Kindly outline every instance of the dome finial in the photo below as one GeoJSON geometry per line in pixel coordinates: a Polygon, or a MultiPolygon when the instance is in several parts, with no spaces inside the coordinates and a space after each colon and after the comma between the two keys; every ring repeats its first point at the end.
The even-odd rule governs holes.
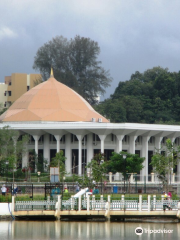
{"type": "Polygon", "coordinates": [[[51,69],[50,77],[54,77],[53,70],[52,66],[51,69]]]}

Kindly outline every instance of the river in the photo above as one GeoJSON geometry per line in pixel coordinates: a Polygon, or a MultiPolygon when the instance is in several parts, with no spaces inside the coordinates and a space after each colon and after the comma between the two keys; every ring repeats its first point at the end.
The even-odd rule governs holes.
{"type": "Polygon", "coordinates": [[[180,237],[180,223],[148,223],[108,222],[72,222],[50,221],[0,221],[0,240],[55,240],[59,239],[64,240],[115,240],[131,240],[138,239],[147,240],[151,239],[156,240],[178,240],[180,237]],[[135,234],[135,230],[136,228],[142,228],[137,230],[135,234]]]}

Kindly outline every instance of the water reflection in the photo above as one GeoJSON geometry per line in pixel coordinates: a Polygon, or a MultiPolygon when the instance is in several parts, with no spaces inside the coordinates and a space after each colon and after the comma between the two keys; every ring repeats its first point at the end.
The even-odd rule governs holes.
{"type": "Polygon", "coordinates": [[[49,221],[14,221],[10,222],[6,221],[0,221],[0,239],[3,240],[42,240],[54,240],[58,239],[67,240],[75,239],[80,240],[85,240],[83,239],[91,240],[98,239],[109,240],[109,239],[113,240],[120,239],[128,240],[135,239],[143,239],[147,240],[152,239],[161,239],[165,240],[168,239],[177,240],[180,235],[180,223],[126,223],[120,222],[116,223],[106,222],[71,222],[49,221]],[[173,233],[151,233],[150,235],[150,230],[164,230],[173,230],[173,233]],[[139,236],[135,234],[135,229],[140,226],[143,229],[144,233],[139,236]]]}

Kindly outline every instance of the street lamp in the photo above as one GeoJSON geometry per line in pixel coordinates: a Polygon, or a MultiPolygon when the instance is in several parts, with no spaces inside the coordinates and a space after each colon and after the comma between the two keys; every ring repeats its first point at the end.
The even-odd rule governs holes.
{"type": "Polygon", "coordinates": [[[124,164],[124,194],[125,192],[125,181],[126,167],[126,159],[127,155],[125,154],[123,154],[124,164]]]}

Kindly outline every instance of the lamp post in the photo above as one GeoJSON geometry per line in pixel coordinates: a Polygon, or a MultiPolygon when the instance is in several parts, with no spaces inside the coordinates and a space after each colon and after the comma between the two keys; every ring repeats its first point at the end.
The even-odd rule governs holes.
{"type": "Polygon", "coordinates": [[[124,164],[124,194],[125,192],[125,182],[126,168],[126,159],[127,155],[125,154],[123,154],[124,164]]]}
{"type": "Polygon", "coordinates": [[[40,176],[41,172],[39,171],[37,172],[38,176],[38,184],[40,181],[40,176]]]}

